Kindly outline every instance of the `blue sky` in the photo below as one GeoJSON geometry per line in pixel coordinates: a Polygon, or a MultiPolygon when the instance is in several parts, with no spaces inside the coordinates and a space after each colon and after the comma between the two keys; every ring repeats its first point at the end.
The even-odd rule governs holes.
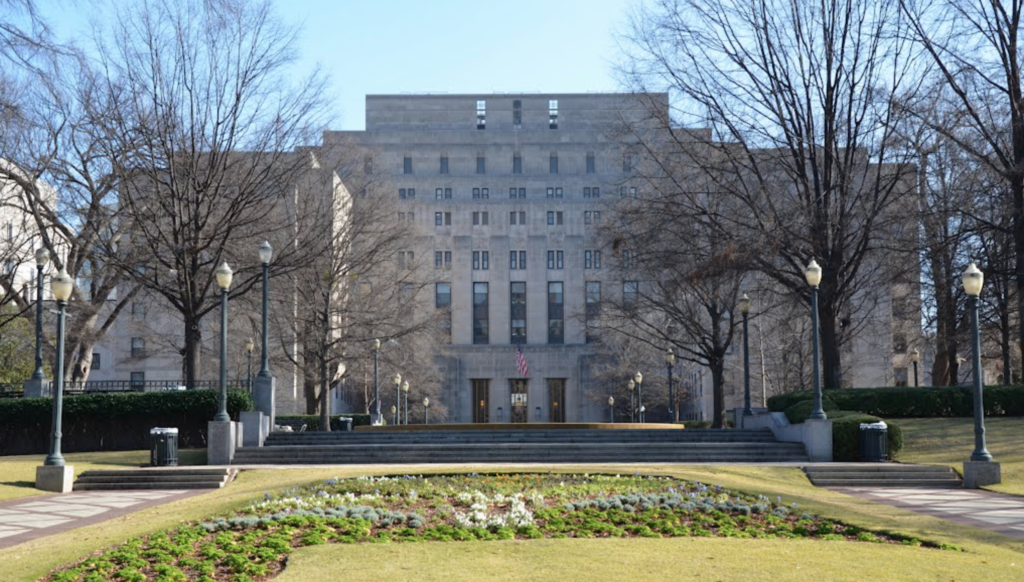
{"type": "MultiPolygon", "coordinates": [[[[302,25],[300,69],[307,70],[318,61],[330,75],[337,104],[335,129],[364,129],[364,95],[381,93],[580,92],[618,90],[612,66],[617,59],[616,32],[623,30],[629,9],[638,0],[517,0],[513,2],[472,0],[275,0],[279,13],[290,23],[302,25]]],[[[88,18],[102,18],[103,11],[87,2],[81,7],[58,0],[59,9],[48,16],[62,35],[81,29],[88,18]]]]}

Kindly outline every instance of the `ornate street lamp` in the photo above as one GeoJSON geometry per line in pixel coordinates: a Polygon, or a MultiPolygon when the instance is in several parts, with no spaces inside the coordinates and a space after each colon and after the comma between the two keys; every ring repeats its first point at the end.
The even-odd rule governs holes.
{"type": "Polygon", "coordinates": [[[430,402],[429,397],[424,397],[423,401],[424,413],[424,424],[429,424],[428,417],[428,413],[430,402]]]}
{"type": "Polygon", "coordinates": [[[218,411],[214,417],[214,421],[231,421],[227,411],[227,325],[228,295],[234,273],[225,261],[215,272],[216,282],[221,291],[221,327],[220,350],[220,394],[218,411]]]}
{"type": "Polygon", "coordinates": [[[818,290],[822,274],[822,268],[812,259],[804,272],[806,281],[811,288],[811,308],[813,335],[812,357],[813,389],[813,408],[808,418],[814,420],[824,420],[828,418],[822,407],[822,390],[820,378],[820,371],[818,307],[818,290]]]}
{"type": "Polygon", "coordinates": [[[52,292],[58,307],[56,364],[54,374],[54,390],[52,416],[52,425],[51,444],[49,453],[44,462],[44,466],[65,466],[65,461],[61,453],[62,425],[62,407],[64,364],[65,309],[74,287],[74,281],[63,268],[51,280],[52,292]]]}
{"type": "Polygon", "coordinates": [[[749,351],[748,318],[751,305],[751,300],[745,292],[739,300],[739,308],[742,315],[743,323],[743,347],[744,369],[744,405],[743,416],[747,417],[753,415],[751,408],[750,378],[749,351]]]}
{"type": "Polygon", "coordinates": [[[259,259],[262,265],[262,343],[261,366],[258,376],[263,377],[270,377],[269,362],[268,321],[269,302],[268,299],[268,287],[269,265],[272,257],[273,249],[268,241],[264,241],[260,246],[258,251],[259,259]]]}
{"type": "Polygon", "coordinates": [[[971,315],[973,368],[975,448],[970,458],[971,461],[992,461],[993,459],[986,447],[984,420],[983,395],[981,351],[979,332],[978,309],[979,296],[983,286],[984,280],[983,273],[972,262],[963,275],[962,280],[964,290],[968,295],[971,315]]]}
{"type": "Polygon", "coordinates": [[[918,369],[918,365],[920,361],[921,356],[919,350],[915,348],[911,353],[911,359],[913,366],[914,383],[914,387],[919,387],[918,369]]]}
{"type": "Polygon", "coordinates": [[[381,407],[378,378],[378,358],[381,342],[379,339],[374,339],[372,344],[374,372],[374,394],[375,412],[373,422],[377,424],[381,423],[381,407]]]}
{"type": "Polygon", "coordinates": [[[670,422],[677,422],[678,418],[676,402],[673,389],[673,369],[676,362],[676,356],[672,348],[669,348],[665,355],[665,360],[667,368],[668,384],[669,412],[670,422]]]}
{"type": "Polygon", "coordinates": [[[607,401],[609,408],[609,413],[610,423],[614,423],[614,406],[615,400],[613,396],[609,396],[607,401]]]}
{"type": "Polygon", "coordinates": [[[36,380],[45,380],[45,373],[43,369],[42,352],[42,330],[43,308],[43,290],[44,286],[43,275],[44,268],[49,260],[49,253],[46,248],[40,247],[35,252],[35,256],[37,272],[36,305],[36,336],[35,369],[31,379],[36,380]]]}
{"type": "Polygon", "coordinates": [[[245,350],[247,354],[247,383],[248,391],[252,394],[252,359],[254,348],[254,340],[250,337],[245,344],[245,350]]]}
{"type": "Polygon", "coordinates": [[[633,379],[630,379],[627,384],[627,386],[630,396],[630,423],[636,423],[635,413],[635,390],[636,384],[633,379]]]}
{"type": "Polygon", "coordinates": [[[639,422],[641,423],[645,422],[645,418],[644,414],[645,408],[642,400],[643,396],[642,389],[642,384],[643,376],[641,372],[637,371],[634,375],[633,379],[635,382],[637,389],[637,405],[640,411],[639,418],[639,422]]]}
{"type": "Polygon", "coordinates": [[[404,409],[404,424],[408,426],[409,409],[408,398],[410,387],[408,380],[405,380],[402,385],[403,401],[402,405],[404,409]]]}
{"type": "Polygon", "coordinates": [[[392,406],[392,412],[395,426],[399,424],[398,410],[397,406],[400,402],[401,395],[401,391],[402,377],[400,373],[395,373],[393,377],[393,381],[395,385],[396,393],[396,405],[392,406]]]}

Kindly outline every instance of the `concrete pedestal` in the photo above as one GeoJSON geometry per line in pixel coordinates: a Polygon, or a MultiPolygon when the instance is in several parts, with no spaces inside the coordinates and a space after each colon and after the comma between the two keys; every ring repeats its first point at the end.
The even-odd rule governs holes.
{"type": "Polygon", "coordinates": [[[59,493],[68,493],[72,491],[74,478],[74,467],[70,465],[60,466],[45,466],[38,466],[36,470],[36,488],[40,490],[59,493]]]}
{"type": "Polygon", "coordinates": [[[231,421],[209,421],[208,425],[207,454],[207,465],[229,465],[233,459],[239,435],[242,430],[241,424],[231,421]]]}
{"type": "Polygon", "coordinates": [[[243,446],[250,447],[262,447],[267,434],[266,431],[267,419],[262,412],[257,411],[255,412],[241,412],[239,416],[241,425],[243,426],[243,446]]]}
{"type": "Polygon", "coordinates": [[[35,379],[31,379],[23,383],[24,393],[24,397],[28,398],[39,397],[48,397],[51,395],[50,390],[51,382],[46,379],[37,380],[35,379]]]}
{"type": "Polygon", "coordinates": [[[1001,483],[1001,470],[1000,463],[991,461],[966,461],[963,465],[963,484],[964,488],[976,489],[985,486],[997,484],[1001,483]]]}
{"type": "Polygon", "coordinates": [[[255,403],[256,411],[260,412],[268,419],[268,423],[271,428],[276,424],[276,404],[275,393],[276,381],[273,376],[256,376],[253,380],[253,396],[255,403]]]}
{"type": "Polygon", "coordinates": [[[831,462],[833,458],[832,420],[814,420],[808,419],[803,424],[803,440],[810,462],[831,462]]]}

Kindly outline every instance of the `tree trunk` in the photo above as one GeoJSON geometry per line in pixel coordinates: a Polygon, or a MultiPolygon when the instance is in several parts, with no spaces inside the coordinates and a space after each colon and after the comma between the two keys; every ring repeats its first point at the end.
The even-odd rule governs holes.
{"type": "Polygon", "coordinates": [[[319,375],[320,391],[319,398],[320,420],[320,430],[330,432],[330,408],[327,371],[327,366],[326,357],[319,358],[319,375]]]}
{"type": "Polygon", "coordinates": [[[842,380],[841,357],[837,325],[837,315],[832,301],[821,301],[819,295],[819,318],[822,365],[821,369],[823,386],[825,390],[842,388],[842,380]]]}
{"type": "Polygon", "coordinates": [[[710,363],[713,385],[713,409],[712,428],[723,428],[725,416],[724,395],[724,358],[715,356],[710,363]]]}
{"type": "Polygon", "coordinates": [[[194,389],[197,383],[201,362],[202,341],[201,320],[193,316],[186,315],[185,320],[185,330],[183,354],[184,360],[183,364],[184,370],[185,383],[188,389],[194,389]]]}

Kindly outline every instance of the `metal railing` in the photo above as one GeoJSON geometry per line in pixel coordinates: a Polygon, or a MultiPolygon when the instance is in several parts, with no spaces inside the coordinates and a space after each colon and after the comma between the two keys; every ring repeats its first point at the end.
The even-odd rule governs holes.
{"type": "MultiPolygon", "coordinates": [[[[71,396],[85,394],[174,391],[183,391],[188,389],[184,381],[172,380],[155,380],[145,381],[115,380],[113,381],[100,381],[66,382],[64,386],[64,394],[71,396]]],[[[21,385],[12,385],[0,384],[0,398],[19,398],[24,396],[21,385]]],[[[219,389],[219,381],[196,381],[191,389],[219,389]]]]}

